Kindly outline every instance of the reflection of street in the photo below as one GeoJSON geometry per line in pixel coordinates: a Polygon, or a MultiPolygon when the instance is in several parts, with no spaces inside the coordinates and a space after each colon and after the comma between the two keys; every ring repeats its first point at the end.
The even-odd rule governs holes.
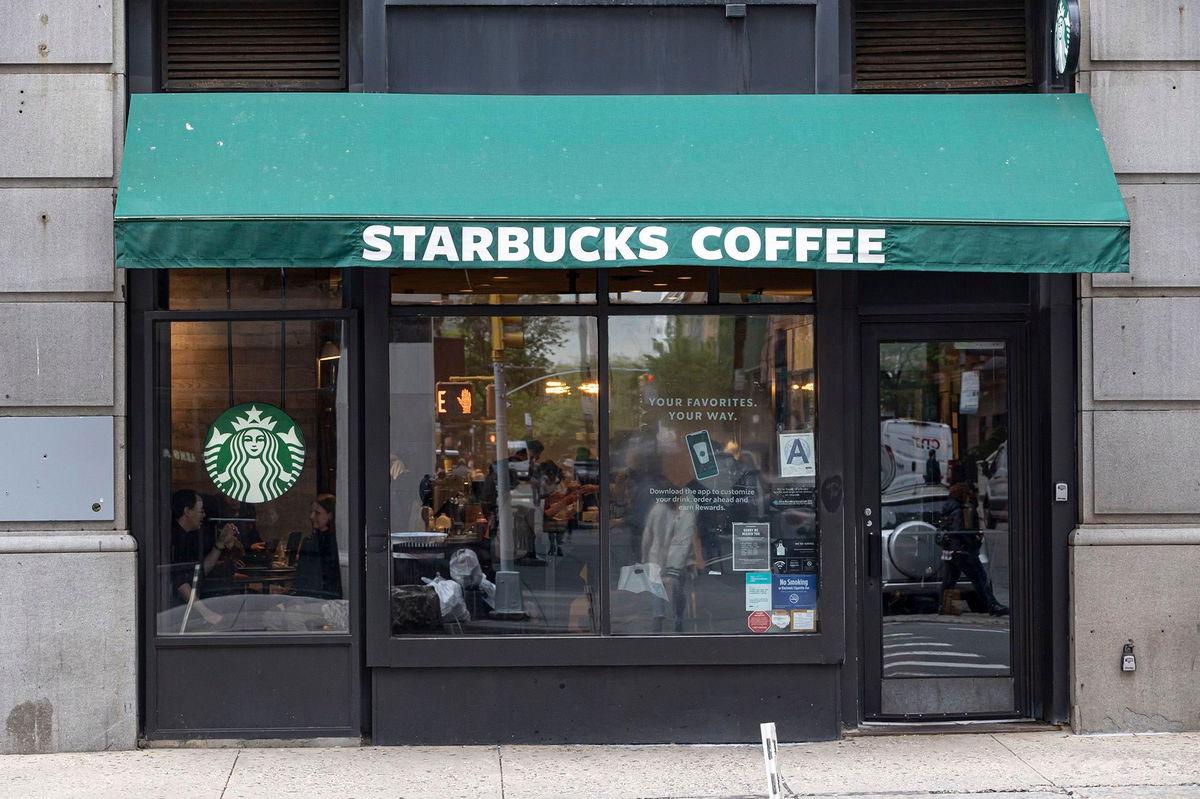
{"type": "Polygon", "coordinates": [[[886,618],[883,623],[883,678],[924,677],[974,677],[1009,676],[1011,672],[1009,617],[994,618],[984,615],[974,615],[955,618],[925,615],[886,618]]]}
{"type": "MultiPolygon", "coordinates": [[[[494,620],[484,614],[463,624],[463,631],[475,634],[550,633],[598,633],[599,620],[598,591],[589,585],[599,576],[599,539],[597,525],[580,525],[561,545],[564,555],[546,558],[545,566],[514,566],[521,580],[523,605],[528,618],[518,621],[494,620]]],[[[538,536],[537,552],[546,552],[548,545],[547,535],[538,536]]]]}
{"type": "MultiPolygon", "coordinates": [[[[462,631],[477,634],[509,634],[521,632],[531,634],[598,633],[600,623],[600,552],[598,531],[596,525],[585,525],[575,530],[563,544],[564,556],[546,558],[546,566],[515,566],[521,578],[524,607],[529,618],[520,621],[502,621],[487,618],[486,614],[462,624],[462,631]]],[[[682,633],[719,632],[749,634],[745,604],[745,573],[730,571],[727,564],[722,573],[715,575],[701,571],[689,574],[686,583],[687,602],[682,633]]],[[[613,630],[625,634],[648,634],[653,632],[654,618],[651,594],[616,590],[617,577],[622,566],[636,562],[630,555],[634,542],[629,529],[618,525],[611,535],[611,556],[610,617],[613,630]]],[[[538,553],[545,552],[548,543],[543,534],[538,541],[538,553]]],[[[722,543],[728,552],[731,543],[727,534],[722,543]]]]}

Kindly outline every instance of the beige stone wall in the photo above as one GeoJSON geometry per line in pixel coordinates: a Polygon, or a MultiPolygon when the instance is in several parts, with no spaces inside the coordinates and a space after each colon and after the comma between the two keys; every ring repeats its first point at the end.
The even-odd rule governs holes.
{"type": "Polygon", "coordinates": [[[1073,722],[1079,732],[1200,729],[1200,693],[1193,688],[1200,646],[1200,493],[1200,355],[1200,108],[1200,0],[1083,0],[1083,61],[1077,89],[1090,94],[1132,221],[1131,272],[1127,275],[1099,275],[1081,279],[1081,417],[1081,526],[1072,536],[1073,722]],[[1120,671],[1121,647],[1130,640],[1134,646],[1138,669],[1131,674],[1120,671]]]}
{"type": "Polygon", "coordinates": [[[113,270],[112,208],[123,135],[125,104],[124,8],[121,0],[6,0],[0,13],[0,346],[0,439],[10,472],[38,466],[20,460],[44,457],[12,440],[23,417],[96,417],[97,429],[111,430],[111,446],[66,460],[37,490],[55,496],[69,494],[75,485],[76,465],[92,459],[112,459],[113,484],[101,493],[103,512],[87,520],[47,511],[45,520],[15,521],[14,504],[32,504],[28,496],[0,507],[0,753],[131,748],[136,744],[137,721],[136,554],[128,530],[125,490],[125,311],[122,279],[113,270]]]}

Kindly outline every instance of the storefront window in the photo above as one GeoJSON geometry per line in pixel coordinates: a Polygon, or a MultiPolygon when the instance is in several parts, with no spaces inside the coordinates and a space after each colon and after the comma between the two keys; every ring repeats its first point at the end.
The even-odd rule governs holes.
{"type": "Polygon", "coordinates": [[[468,305],[522,304],[527,305],[558,304],[567,305],[596,303],[596,270],[540,269],[421,269],[396,269],[391,271],[391,302],[395,305],[468,305]]]}
{"type": "Polygon", "coordinates": [[[599,578],[600,531],[597,499],[599,475],[597,328],[594,317],[542,316],[506,317],[456,316],[436,318],[393,318],[390,337],[391,627],[393,634],[582,634],[598,632],[599,610],[594,586],[599,578]]]}
{"type": "Polygon", "coordinates": [[[656,266],[652,268],[636,267],[612,269],[608,271],[609,291],[609,301],[618,304],[705,304],[708,300],[708,281],[709,269],[702,267],[656,266]]]}
{"type": "Polygon", "coordinates": [[[157,532],[158,634],[341,632],[348,631],[349,528],[343,513],[349,488],[345,473],[348,390],[341,321],[217,321],[164,323],[157,328],[160,380],[162,528],[157,532]]]}
{"type": "Polygon", "coordinates": [[[719,273],[720,303],[747,303],[752,304],[813,302],[815,271],[794,268],[768,269],[720,268],[719,273]]]}
{"type": "Polygon", "coordinates": [[[814,438],[815,404],[812,321],[808,315],[656,315],[613,318],[609,322],[611,503],[609,532],[611,629],[615,634],[794,632],[815,632],[818,579],[814,438]]]}
{"type": "Polygon", "coordinates": [[[168,308],[172,310],[285,310],[334,309],[342,307],[342,271],[337,269],[289,268],[279,269],[174,269],[167,272],[168,308]]]}

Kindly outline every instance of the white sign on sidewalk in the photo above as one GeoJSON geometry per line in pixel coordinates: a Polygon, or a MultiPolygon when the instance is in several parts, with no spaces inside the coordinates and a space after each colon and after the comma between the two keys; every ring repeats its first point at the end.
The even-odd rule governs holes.
{"type": "Polygon", "coordinates": [[[778,763],[778,741],[775,722],[760,724],[764,757],[768,781],[768,799],[782,799],[782,789],[778,763]]]}

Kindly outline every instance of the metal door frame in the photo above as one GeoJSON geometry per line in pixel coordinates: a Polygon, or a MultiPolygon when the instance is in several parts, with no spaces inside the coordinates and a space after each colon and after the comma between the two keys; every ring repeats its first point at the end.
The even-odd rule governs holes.
{"type": "Polygon", "coordinates": [[[928,319],[864,321],[859,325],[860,361],[859,375],[860,395],[858,442],[858,500],[852,524],[852,539],[859,563],[861,655],[864,721],[910,721],[1029,718],[1031,714],[1032,605],[1035,594],[1031,562],[1034,557],[1033,519],[1030,509],[1032,468],[1030,431],[1036,411],[1030,390],[1029,325],[1025,321],[997,318],[978,321],[940,321],[928,319]],[[1011,655],[1014,701],[1012,713],[955,713],[915,716],[885,716],[881,712],[882,674],[881,551],[878,527],[864,528],[865,510],[871,508],[871,519],[879,519],[879,424],[878,347],[884,341],[994,340],[1006,343],[1008,368],[1009,468],[1020,477],[1009,485],[1010,563],[1010,596],[1022,598],[1011,602],[1011,655]]]}

